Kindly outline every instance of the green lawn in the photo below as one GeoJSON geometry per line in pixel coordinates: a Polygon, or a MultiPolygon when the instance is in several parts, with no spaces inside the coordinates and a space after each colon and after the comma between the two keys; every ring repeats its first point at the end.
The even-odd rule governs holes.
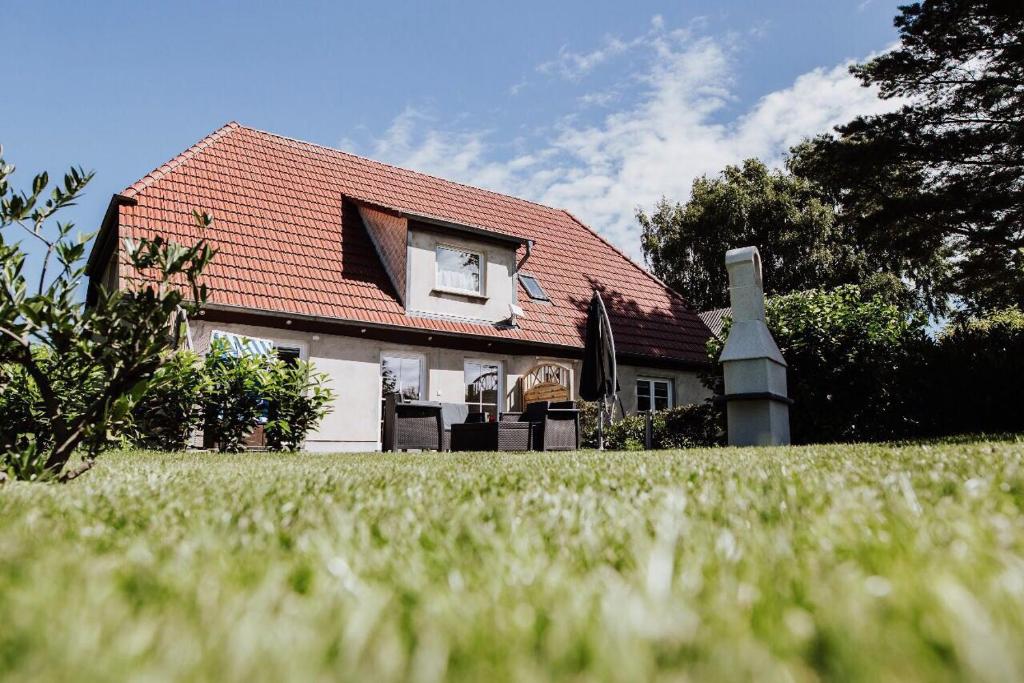
{"type": "Polygon", "coordinates": [[[695,679],[1024,680],[1024,442],[1005,441],[911,447],[851,446],[601,454],[244,455],[117,453],[70,486],[7,483],[0,491],[0,679],[7,681],[207,680],[211,681],[388,680],[676,680],[695,679]]]}

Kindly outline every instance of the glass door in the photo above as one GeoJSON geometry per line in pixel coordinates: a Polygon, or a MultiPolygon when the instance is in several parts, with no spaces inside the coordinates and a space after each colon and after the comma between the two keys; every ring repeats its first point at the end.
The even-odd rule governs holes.
{"type": "Polygon", "coordinates": [[[488,421],[497,421],[500,408],[500,399],[502,395],[501,366],[498,362],[466,360],[464,364],[465,399],[471,413],[480,412],[485,414],[488,421]]]}

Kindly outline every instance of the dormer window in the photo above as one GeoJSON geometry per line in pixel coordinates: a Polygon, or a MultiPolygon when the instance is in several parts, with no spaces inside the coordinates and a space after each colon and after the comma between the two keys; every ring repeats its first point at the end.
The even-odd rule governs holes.
{"type": "Polygon", "coordinates": [[[444,291],[482,296],[482,268],[483,258],[480,253],[452,247],[438,245],[436,249],[436,288],[444,291]]]}

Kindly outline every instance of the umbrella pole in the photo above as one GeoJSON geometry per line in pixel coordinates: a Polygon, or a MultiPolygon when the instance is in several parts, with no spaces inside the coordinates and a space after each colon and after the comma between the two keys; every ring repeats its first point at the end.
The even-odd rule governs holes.
{"type": "Polygon", "coordinates": [[[598,439],[598,450],[603,452],[604,448],[604,440],[603,436],[604,422],[604,414],[605,412],[603,402],[599,410],[598,439]]]}

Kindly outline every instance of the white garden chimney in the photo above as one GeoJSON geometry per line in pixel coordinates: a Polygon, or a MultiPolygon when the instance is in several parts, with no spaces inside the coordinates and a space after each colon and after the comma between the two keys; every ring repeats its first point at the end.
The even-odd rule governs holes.
{"type": "Polygon", "coordinates": [[[765,305],[760,254],[755,246],[728,250],[725,257],[732,313],[732,324],[720,359],[723,365],[729,445],[742,446],[765,445],[784,445],[790,443],[789,407],[792,402],[787,396],[786,363],[765,322],[765,305]]]}

